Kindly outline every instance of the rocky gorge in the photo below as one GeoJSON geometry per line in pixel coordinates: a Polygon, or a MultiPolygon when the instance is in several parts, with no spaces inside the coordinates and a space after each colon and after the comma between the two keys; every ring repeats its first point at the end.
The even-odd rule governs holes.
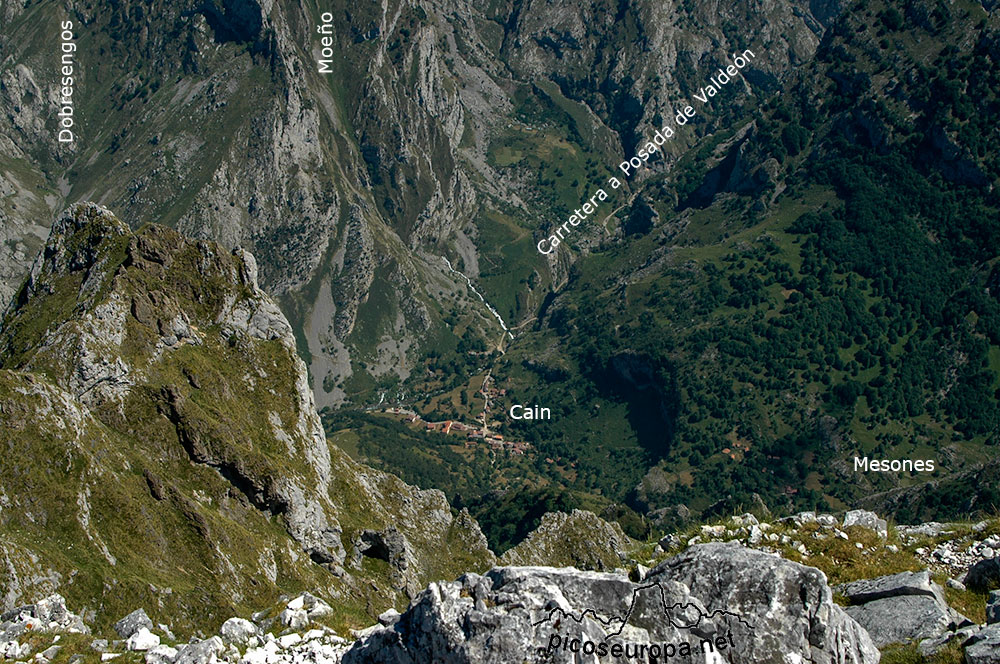
{"type": "MultiPolygon", "coordinates": [[[[535,170],[499,155],[534,136],[537,127],[579,179],[616,162],[660,115],[670,114],[668,97],[682,94],[700,75],[694,68],[744,44],[743,34],[757,34],[762,55],[753,82],[769,89],[814,55],[825,24],[843,8],[836,1],[802,9],[785,0],[769,1],[753,12],[736,4],[721,13],[696,6],[675,14],[651,1],[621,11],[613,4],[433,2],[333,3],[321,11],[307,2],[154,2],[141,10],[115,5],[74,6],[66,16],[78,25],[77,141],[63,145],[52,139],[45,89],[56,82],[43,47],[60,4],[48,1],[28,6],[15,1],[4,7],[5,30],[0,122],[0,301],[12,296],[45,241],[49,223],[67,204],[87,199],[177,228],[188,236],[254,252],[263,289],[279,299],[306,349],[319,407],[368,402],[373,380],[406,380],[425,355],[454,333],[443,321],[455,317],[486,341],[500,338],[498,324],[464,281],[444,269],[443,256],[472,279],[511,325],[529,317],[551,284],[564,281],[572,258],[543,257],[519,250],[540,230],[539,218],[559,212],[563,202],[537,187],[535,170]],[[315,30],[323,10],[332,14],[335,73],[319,73],[314,60],[320,46],[315,30]],[[547,125],[564,121],[562,107],[574,117],[568,141],[547,125]],[[605,55],[619,50],[625,56],[617,67],[605,55]],[[540,118],[525,117],[528,108],[544,111],[540,118]],[[515,274],[516,293],[502,275],[515,274]]],[[[597,230],[580,242],[593,245],[597,230]]]]}

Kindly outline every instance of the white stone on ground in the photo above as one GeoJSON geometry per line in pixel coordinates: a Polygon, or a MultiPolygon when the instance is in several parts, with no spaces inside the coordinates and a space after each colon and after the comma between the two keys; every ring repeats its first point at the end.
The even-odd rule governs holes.
{"type": "Polygon", "coordinates": [[[126,648],[130,651],[146,651],[160,644],[160,637],[145,627],[142,627],[126,639],[126,648]]]}

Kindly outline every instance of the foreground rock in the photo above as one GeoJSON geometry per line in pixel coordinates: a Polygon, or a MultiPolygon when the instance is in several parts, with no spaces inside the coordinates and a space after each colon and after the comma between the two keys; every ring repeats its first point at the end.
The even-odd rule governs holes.
{"type": "Polygon", "coordinates": [[[417,597],[406,612],[392,622],[371,629],[344,655],[343,664],[448,662],[457,664],[591,661],[579,658],[598,655],[603,663],[679,657],[703,660],[719,656],[731,662],[772,663],[807,660],[836,663],[875,664],[880,655],[865,631],[832,602],[832,594],[821,571],[732,544],[698,545],[656,567],[642,584],[632,583],[622,575],[540,567],[507,567],[494,569],[484,575],[468,574],[453,583],[435,583],[417,597]]]}
{"type": "Polygon", "coordinates": [[[753,625],[751,642],[740,661],[794,661],[777,653],[799,653],[802,658],[817,662],[878,662],[879,655],[868,634],[835,603],[825,575],[819,570],[736,545],[715,543],[694,547],[662,563],[653,570],[648,580],[664,578],[686,584],[693,596],[703,598],[709,611],[734,611],[744,616],[753,625]]]}
{"type": "Polygon", "coordinates": [[[836,590],[846,597],[852,604],[845,611],[867,630],[875,644],[881,647],[891,643],[919,642],[928,639],[936,639],[944,643],[949,635],[959,629],[973,623],[949,607],[941,587],[930,579],[927,570],[919,572],[906,572],[865,580],[861,580],[837,586],[836,590]]]}
{"type": "Polygon", "coordinates": [[[1000,625],[992,624],[986,627],[970,638],[965,644],[965,664],[1000,664],[1000,625]]]}
{"type": "MultiPolygon", "coordinates": [[[[89,629],[84,623],[81,617],[69,611],[62,596],[56,594],[31,604],[23,605],[7,611],[0,615],[0,658],[13,659],[26,659],[31,653],[31,645],[23,642],[29,633],[89,633],[89,629]]],[[[44,651],[53,656],[58,649],[54,652],[44,651]]],[[[38,654],[47,660],[43,653],[38,654]]]]}

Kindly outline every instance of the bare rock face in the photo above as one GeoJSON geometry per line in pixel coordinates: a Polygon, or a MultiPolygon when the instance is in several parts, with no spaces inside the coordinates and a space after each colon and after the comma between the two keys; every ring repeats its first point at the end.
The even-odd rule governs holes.
{"type": "Polygon", "coordinates": [[[711,543],[693,547],[655,567],[648,579],[664,578],[686,584],[693,595],[704,598],[707,609],[735,611],[747,617],[754,626],[751,650],[753,661],[780,661],[782,652],[798,652],[805,660],[838,662],[877,662],[879,654],[867,632],[834,603],[825,575],[819,570],[729,543],[711,543]]]}
{"type": "Polygon", "coordinates": [[[633,661],[638,656],[655,659],[677,655],[708,663],[721,656],[729,662],[780,663],[794,661],[876,664],[880,656],[867,633],[834,603],[824,575],[817,570],[737,546],[703,544],[659,565],[640,585],[620,575],[543,567],[497,567],[484,575],[468,574],[453,583],[434,583],[414,600],[407,612],[370,631],[345,654],[343,664],[386,662],[405,664],[424,662],[519,664],[525,661],[574,662],[597,656],[609,662],[633,661]]]}
{"type": "Polygon", "coordinates": [[[997,664],[1000,660],[1000,625],[990,624],[968,640],[965,649],[965,663],[970,664],[997,664]]]}

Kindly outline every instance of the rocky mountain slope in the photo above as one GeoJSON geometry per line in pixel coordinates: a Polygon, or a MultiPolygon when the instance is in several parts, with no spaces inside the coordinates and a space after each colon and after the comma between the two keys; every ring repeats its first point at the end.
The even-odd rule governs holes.
{"type": "MultiPolygon", "coordinates": [[[[141,9],[96,3],[64,11],[57,2],[5,5],[0,162],[6,181],[0,212],[2,299],[13,290],[44,240],[46,221],[74,200],[91,200],[181,229],[187,235],[254,251],[265,291],[281,297],[312,372],[319,406],[364,402],[413,375],[413,389],[426,381],[418,368],[429,352],[448,353],[466,333],[494,348],[502,336],[500,324],[442,258],[470,277],[510,326],[534,316],[551,284],[565,281],[572,254],[546,260],[533,246],[627,151],[701,80],[701,73],[754,36],[761,54],[752,84],[771,90],[794,66],[811,58],[837,2],[801,12],[792,2],[769,2],[757,8],[662,7],[653,1],[620,8],[613,3],[382,2],[361,7],[338,1],[320,8],[308,2],[153,3],[141,9]],[[58,143],[50,93],[59,74],[51,65],[51,41],[60,21],[71,21],[75,50],[75,142],[58,143]],[[331,16],[332,72],[320,73],[322,16],[331,16]]],[[[592,227],[580,241],[585,248],[603,231],[592,227]]]]}
{"type": "Polygon", "coordinates": [[[542,518],[538,526],[519,544],[503,553],[499,563],[506,565],[523,565],[542,564],[560,567],[572,567],[598,571],[613,570],[621,567],[628,559],[628,553],[636,543],[624,533],[618,523],[609,523],[590,512],[574,509],[571,513],[559,512],[548,512],[542,518]]]}
{"type": "Polygon", "coordinates": [[[58,590],[87,617],[105,616],[137,601],[186,630],[271,601],[279,593],[311,588],[338,600],[338,621],[353,622],[376,606],[389,606],[416,593],[429,579],[452,578],[463,570],[487,567],[494,558],[476,524],[466,513],[453,513],[440,491],[420,491],[387,474],[360,465],[326,441],[289,324],[270,297],[258,287],[256,260],[246,251],[228,252],[215,243],[189,240],[169,228],[149,224],[134,232],[103,207],[80,203],[62,214],[0,327],[0,410],[3,414],[0,533],[3,560],[2,593],[6,607],[58,590]]]}
{"type": "MultiPolygon", "coordinates": [[[[179,639],[168,624],[155,624],[141,608],[96,633],[56,595],[0,615],[0,635],[7,660],[46,662],[106,661],[113,658],[149,664],[288,664],[306,661],[328,664],[359,662],[548,662],[661,660],[681,656],[699,661],[784,662],[794,659],[865,663],[989,664],[1000,654],[1000,589],[1000,559],[988,545],[999,541],[1000,525],[995,521],[893,527],[872,513],[858,510],[842,515],[806,513],[767,522],[747,513],[698,527],[664,537],[660,543],[630,544],[624,567],[602,573],[565,567],[500,566],[481,574],[464,574],[454,582],[434,582],[416,596],[403,613],[387,609],[371,627],[339,633],[324,623],[337,608],[309,592],[287,597],[247,618],[229,617],[210,638],[179,639]],[[650,555],[649,566],[635,560],[650,555]]],[[[560,523],[569,533],[587,517],[579,514],[560,523]]],[[[597,523],[589,534],[597,542],[603,536],[597,523]]],[[[553,553],[537,551],[536,566],[553,553]]]]}

